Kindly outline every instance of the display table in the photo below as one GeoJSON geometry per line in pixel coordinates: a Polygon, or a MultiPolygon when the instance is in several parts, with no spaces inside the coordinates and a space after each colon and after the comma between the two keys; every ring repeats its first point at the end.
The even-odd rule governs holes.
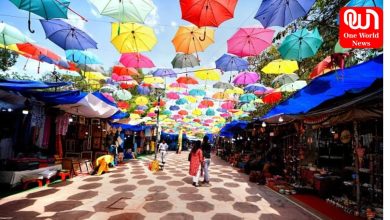
{"type": "Polygon", "coordinates": [[[320,196],[321,197],[325,198],[334,193],[334,192],[338,193],[341,185],[341,177],[337,176],[325,176],[315,175],[314,178],[314,187],[320,196]]]}
{"type": "Polygon", "coordinates": [[[10,186],[10,187],[14,187],[21,183],[22,178],[35,175],[39,175],[38,174],[48,170],[61,170],[63,165],[59,164],[58,165],[50,166],[33,170],[17,171],[0,171],[0,183],[7,184],[11,185],[10,186]]]}

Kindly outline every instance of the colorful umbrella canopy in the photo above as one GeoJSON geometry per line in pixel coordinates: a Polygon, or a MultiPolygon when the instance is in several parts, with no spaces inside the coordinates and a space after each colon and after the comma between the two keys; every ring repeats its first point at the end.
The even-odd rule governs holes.
{"type": "Polygon", "coordinates": [[[88,51],[72,50],[66,50],[65,52],[67,60],[69,60],[78,64],[100,64],[102,63],[98,57],[92,53],[88,51]]]}
{"type": "Polygon", "coordinates": [[[180,0],[180,5],[182,13],[182,19],[190,22],[200,27],[207,26],[218,27],[221,23],[234,17],[234,11],[238,0],[200,0],[196,1],[192,0],[180,0]]]}
{"type": "Polygon", "coordinates": [[[150,94],[151,91],[150,90],[148,87],[140,86],[137,87],[137,92],[142,95],[146,95],[150,94]]]}
{"type": "Polygon", "coordinates": [[[115,86],[110,84],[106,84],[100,88],[100,91],[103,92],[112,93],[117,90],[119,89],[115,86]]]}
{"type": "Polygon", "coordinates": [[[177,72],[176,74],[172,69],[167,69],[159,68],[153,72],[153,76],[164,77],[168,77],[175,78],[177,76],[177,72]]]}
{"type": "Polygon", "coordinates": [[[194,78],[186,76],[182,76],[184,77],[179,77],[176,81],[179,83],[185,84],[189,85],[187,84],[198,84],[198,80],[197,82],[194,78]]]}
{"type": "Polygon", "coordinates": [[[244,94],[244,90],[238,87],[234,87],[233,89],[227,89],[225,92],[228,94],[232,94],[239,95],[244,94]]]}
{"type": "Polygon", "coordinates": [[[169,99],[176,100],[180,98],[179,94],[178,94],[175,92],[168,92],[166,95],[167,98],[169,99]]]}
{"type": "MultiPolygon", "coordinates": [[[[201,116],[203,114],[201,110],[197,108],[192,111],[192,115],[197,116],[201,116]]],[[[194,120],[196,120],[195,118],[194,120]]],[[[200,123],[200,120],[199,121],[200,123]]]]}
{"type": "Polygon", "coordinates": [[[85,78],[87,78],[89,80],[104,80],[108,77],[105,76],[99,72],[84,72],[83,74],[85,78]]]}
{"type": "Polygon", "coordinates": [[[197,98],[193,96],[186,96],[184,97],[188,102],[192,103],[196,103],[197,102],[197,98]]]}
{"type": "Polygon", "coordinates": [[[244,90],[247,92],[251,92],[260,91],[258,90],[262,91],[266,91],[267,90],[265,85],[264,87],[264,85],[259,83],[254,83],[256,84],[250,84],[246,86],[245,86],[244,90]]]}
{"type": "Polygon", "coordinates": [[[123,81],[120,83],[120,87],[123,89],[127,89],[135,87],[137,84],[138,86],[138,82],[134,80],[129,80],[131,81],[123,81]]]}
{"type": "Polygon", "coordinates": [[[323,42],[323,40],[316,27],[313,31],[309,31],[305,28],[306,29],[298,30],[291,34],[286,37],[281,45],[278,49],[283,59],[301,60],[315,55],[323,42]]]}
{"type": "Polygon", "coordinates": [[[166,109],[161,113],[164,115],[168,115],[168,116],[172,114],[172,112],[170,110],[166,109]]]}
{"type": "Polygon", "coordinates": [[[188,115],[188,112],[185,110],[181,110],[177,112],[179,113],[177,114],[182,115],[188,115]]]}
{"type": "Polygon", "coordinates": [[[175,104],[179,105],[183,105],[188,103],[187,99],[183,98],[179,98],[181,99],[176,100],[175,104]]]}
{"type": "Polygon", "coordinates": [[[121,53],[127,53],[138,52],[151,51],[156,44],[157,43],[157,39],[153,29],[149,27],[140,24],[134,23],[112,23],[111,42],[117,50],[121,53]]]}
{"type": "Polygon", "coordinates": [[[292,83],[288,83],[281,86],[278,90],[282,92],[294,92],[300,89],[301,89],[307,85],[307,82],[303,80],[299,80],[297,81],[296,81],[292,83]]]}
{"type": "Polygon", "coordinates": [[[222,56],[215,61],[216,67],[217,68],[223,71],[242,71],[248,69],[248,65],[249,65],[248,61],[233,55],[227,54],[223,54],[222,56]]]}
{"type": "Polygon", "coordinates": [[[97,49],[97,44],[88,34],[81,30],[59,19],[54,19],[50,20],[40,20],[44,30],[47,38],[60,47],[65,50],[84,50],[89,48],[93,48],[97,49]]]}
{"type": "Polygon", "coordinates": [[[127,109],[130,107],[129,103],[128,103],[124,101],[118,101],[117,104],[118,108],[126,110],[127,109]]]}
{"type": "Polygon", "coordinates": [[[298,18],[303,16],[307,14],[312,6],[316,0],[296,0],[292,1],[286,0],[263,0],[258,11],[255,16],[255,19],[259,20],[263,27],[278,26],[283,27],[298,18]]]}
{"type": "Polygon", "coordinates": [[[214,116],[215,115],[215,111],[213,109],[209,108],[210,109],[207,109],[205,114],[208,116],[214,116]]]}
{"type": "Polygon", "coordinates": [[[267,48],[272,44],[273,36],[275,31],[270,29],[256,28],[240,28],[228,41],[228,53],[234,54],[240,57],[252,56],[256,56],[260,54],[263,50],[267,48]]]}
{"type": "Polygon", "coordinates": [[[131,67],[129,68],[123,66],[119,66],[117,65],[112,68],[112,73],[114,73],[121,76],[121,75],[138,76],[139,76],[139,75],[138,71],[134,68],[131,67]]]}
{"type": "Polygon", "coordinates": [[[201,106],[208,107],[213,107],[214,106],[214,102],[210,100],[202,100],[200,103],[201,106]]]}
{"type": "Polygon", "coordinates": [[[179,89],[184,88],[188,88],[188,86],[186,84],[174,82],[170,84],[169,83],[169,88],[181,88],[179,89]]]}
{"type": "Polygon", "coordinates": [[[262,99],[264,103],[269,104],[274,104],[278,102],[282,99],[282,93],[280,92],[274,92],[267,94],[262,98],[264,99],[262,99]]]}
{"type": "Polygon", "coordinates": [[[195,26],[180,26],[171,42],[175,45],[176,52],[182,52],[186,54],[190,54],[199,52],[203,52],[206,48],[214,42],[214,29],[198,28],[195,26]]]}
{"type": "Polygon", "coordinates": [[[151,12],[151,11],[155,9],[155,6],[151,0],[119,0],[121,1],[115,0],[91,0],[91,2],[98,10],[100,14],[111,17],[117,20],[122,23],[127,22],[144,23],[146,18],[151,12]]]}
{"type": "Polygon", "coordinates": [[[160,106],[158,107],[164,107],[166,103],[164,100],[160,100],[159,104],[158,101],[155,101],[153,104],[154,107],[160,106]]]}
{"type": "Polygon", "coordinates": [[[29,42],[32,41],[25,35],[16,28],[10,25],[1,22],[0,25],[0,44],[5,45],[5,47],[12,44],[29,42]]]}
{"type": "Polygon", "coordinates": [[[120,58],[120,63],[122,63],[125,67],[142,68],[151,68],[155,66],[153,62],[147,57],[139,53],[124,53],[126,54],[122,54],[120,58]]]}
{"type": "Polygon", "coordinates": [[[171,62],[173,68],[183,68],[199,66],[199,59],[193,55],[191,54],[186,54],[178,53],[171,62]]]}
{"type": "Polygon", "coordinates": [[[312,79],[328,72],[332,70],[336,69],[332,62],[331,56],[327,56],[327,57],[316,65],[312,71],[309,76],[309,79],[312,79]]]}
{"type": "Polygon", "coordinates": [[[137,105],[146,106],[149,102],[148,98],[144,96],[140,96],[136,98],[135,101],[135,102],[137,105]]]}
{"type": "Polygon", "coordinates": [[[219,100],[222,100],[227,99],[231,96],[230,95],[224,92],[218,92],[214,94],[213,94],[212,98],[219,100]]]}
{"type": "Polygon", "coordinates": [[[189,95],[196,96],[205,96],[206,94],[205,90],[199,89],[192,89],[189,91],[189,95]]]}
{"type": "Polygon", "coordinates": [[[207,81],[209,80],[216,81],[220,80],[220,73],[214,69],[201,69],[196,71],[195,72],[195,77],[197,77],[199,79],[207,81]]]}
{"type": "Polygon", "coordinates": [[[224,89],[224,90],[228,89],[232,89],[235,87],[233,86],[229,83],[223,82],[222,81],[215,83],[213,86],[213,88],[220,89],[224,89]]]}
{"type": "Polygon", "coordinates": [[[245,85],[254,83],[260,80],[260,75],[255,72],[241,72],[234,78],[233,83],[236,85],[245,85]]]}
{"type": "Polygon", "coordinates": [[[271,84],[273,85],[277,83],[277,84],[282,85],[289,83],[292,83],[299,79],[299,76],[293,73],[294,74],[285,74],[278,76],[272,80],[271,84]]]}
{"type": "Polygon", "coordinates": [[[297,61],[296,61],[278,59],[273,61],[272,61],[262,68],[261,71],[267,74],[279,74],[292,73],[299,69],[297,61]]]}
{"type": "Polygon", "coordinates": [[[30,59],[31,58],[38,60],[44,56],[52,59],[56,61],[60,61],[61,59],[62,58],[53,52],[47,49],[31,43],[24,43],[22,44],[17,44],[17,49],[25,54],[26,54],[30,55],[30,59]]]}
{"type": "Polygon", "coordinates": [[[254,94],[250,93],[245,94],[241,95],[239,99],[241,103],[242,102],[245,103],[249,103],[257,98],[254,94]]]}
{"type": "Polygon", "coordinates": [[[176,111],[180,109],[180,107],[175,105],[173,105],[169,107],[169,110],[174,111],[176,111]]]}
{"type": "Polygon", "coordinates": [[[249,103],[247,103],[241,106],[241,110],[247,112],[251,112],[256,110],[256,108],[253,104],[249,103]]]}
{"type": "Polygon", "coordinates": [[[155,84],[164,83],[164,79],[163,79],[160,77],[154,77],[150,75],[146,75],[144,78],[143,82],[149,84],[155,84]]]}
{"type": "Polygon", "coordinates": [[[130,100],[132,97],[131,93],[129,91],[125,90],[121,89],[123,90],[118,90],[113,93],[113,95],[116,99],[124,101],[130,100]]]}
{"type": "Polygon", "coordinates": [[[122,76],[113,73],[111,77],[112,79],[113,80],[118,82],[119,81],[129,81],[134,79],[130,76],[128,75],[120,75],[122,76]]]}
{"type": "Polygon", "coordinates": [[[221,108],[226,109],[234,109],[235,105],[235,102],[231,101],[228,101],[224,102],[221,106],[221,108]]]}

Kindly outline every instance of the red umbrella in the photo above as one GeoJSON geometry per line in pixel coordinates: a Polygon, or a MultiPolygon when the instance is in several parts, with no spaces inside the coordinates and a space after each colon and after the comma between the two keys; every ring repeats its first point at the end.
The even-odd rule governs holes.
{"type": "Polygon", "coordinates": [[[272,92],[274,93],[270,93],[264,96],[262,100],[263,100],[264,103],[269,104],[274,104],[278,102],[282,99],[282,93],[280,92],[272,92]]]}
{"type": "Polygon", "coordinates": [[[210,100],[202,100],[200,103],[200,105],[208,107],[213,107],[214,106],[214,102],[210,100]]]}
{"type": "Polygon", "coordinates": [[[114,73],[113,73],[111,77],[113,79],[111,80],[118,81],[126,81],[133,80],[133,78],[131,76],[127,75],[118,75],[114,73]]]}
{"type": "Polygon", "coordinates": [[[193,119],[194,122],[196,122],[200,123],[202,121],[199,119],[193,119]]]}
{"type": "Polygon", "coordinates": [[[147,57],[139,53],[126,53],[121,55],[120,62],[121,63],[126,67],[143,68],[151,68],[155,66],[153,62],[147,57]]]}
{"type": "Polygon", "coordinates": [[[133,83],[123,82],[121,84],[120,82],[120,87],[123,89],[128,89],[133,88],[137,85],[133,83]]]}
{"type": "Polygon", "coordinates": [[[53,52],[47,49],[36,45],[31,43],[24,43],[22,44],[17,44],[18,50],[21,51],[26,54],[30,55],[31,57],[32,58],[37,60],[40,61],[40,56],[44,56],[56,61],[62,60],[60,59],[62,58],[53,52]]]}
{"type": "Polygon", "coordinates": [[[128,109],[129,108],[129,104],[127,102],[123,101],[118,101],[117,104],[118,108],[123,109],[128,109]]]}
{"type": "MultiPolygon", "coordinates": [[[[162,100],[160,100],[159,108],[160,107],[161,107],[165,106],[166,102],[162,100]]],[[[154,107],[158,106],[158,102],[156,100],[153,104],[154,107]]]]}
{"type": "Polygon", "coordinates": [[[331,56],[327,56],[327,57],[316,65],[311,73],[310,72],[309,79],[312,79],[328,72],[335,68],[333,68],[331,56]]]}
{"type": "Polygon", "coordinates": [[[186,76],[184,77],[180,77],[176,80],[178,83],[187,84],[198,84],[198,81],[191,77],[186,76]]]}
{"type": "Polygon", "coordinates": [[[133,75],[138,76],[139,76],[139,75],[138,71],[134,68],[128,68],[121,66],[116,65],[116,66],[113,67],[112,72],[113,73],[114,73],[120,76],[124,75],[135,76],[133,75]]]}
{"type": "Polygon", "coordinates": [[[180,115],[188,115],[188,112],[185,110],[181,110],[177,113],[180,115]]]}
{"type": "Polygon", "coordinates": [[[182,19],[191,22],[199,27],[208,26],[218,27],[223,22],[234,17],[234,11],[238,0],[180,0],[180,5],[182,13],[182,19]]]}

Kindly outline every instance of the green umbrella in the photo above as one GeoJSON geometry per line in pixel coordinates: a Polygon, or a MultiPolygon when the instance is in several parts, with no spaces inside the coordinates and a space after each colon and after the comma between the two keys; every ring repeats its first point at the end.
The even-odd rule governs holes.
{"type": "Polygon", "coordinates": [[[22,43],[31,42],[31,40],[16,28],[12,26],[5,23],[0,23],[0,44],[5,45],[5,46],[18,43],[22,43]]]}
{"type": "Polygon", "coordinates": [[[283,59],[301,60],[315,55],[323,42],[323,40],[316,27],[313,31],[309,31],[305,28],[306,29],[299,30],[287,36],[284,40],[281,45],[278,49],[283,59]]]}
{"type": "Polygon", "coordinates": [[[172,113],[170,110],[166,109],[161,113],[164,115],[168,115],[169,117],[172,113]]]}
{"type": "Polygon", "coordinates": [[[131,99],[132,97],[131,93],[129,91],[125,90],[121,89],[123,90],[118,90],[113,93],[113,94],[116,99],[126,101],[131,99]]]}
{"type": "Polygon", "coordinates": [[[144,23],[146,18],[155,8],[155,6],[151,0],[91,0],[91,3],[96,6],[101,15],[109,16],[123,23],[125,22],[129,22],[144,23]]]}
{"type": "Polygon", "coordinates": [[[254,94],[250,93],[246,94],[244,94],[240,96],[239,101],[244,103],[248,103],[256,99],[257,98],[254,94]]]}
{"type": "Polygon", "coordinates": [[[190,54],[184,54],[178,53],[172,61],[171,63],[174,69],[175,68],[183,68],[199,66],[200,65],[199,61],[194,55],[190,54]]]}
{"type": "Polygon", "coordinates": [[[215,115],[215,111],[214,110],[209,108],[208,110],[207,108],[206,115],[209,116],[214,116],[215,115]]]}
{"type": "Polygon", "coordinates": [[[307,85],[307,82],[303,80],[297,80],[299,81],[294,81],[296,82],[286,84],[280,87],[279,90],[283,92],[293,92],[298,90],[301,89],[307,85]]]}
{"type": "Polygon", "coordinates": [[[256,110],[256,108],[253,104],[249,103],[247,103],[241,106],[241,110],[247,112],[251,112],[256,110]]]}
{"type": "Polygon", "coordinates": [[[299,79],[299,76],[294,73],[290,74],[283,74],[278,76],[272,80],[271,84],[274,85],[276,83],[280,84],[278,85],[283,85],[288,83],[292,83],[299,79]]]}

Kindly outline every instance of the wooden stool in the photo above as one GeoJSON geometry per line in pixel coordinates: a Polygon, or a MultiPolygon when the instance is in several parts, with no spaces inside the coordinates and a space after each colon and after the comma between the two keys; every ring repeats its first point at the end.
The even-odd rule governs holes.
{"type": "Polygon", "coordinates": [[[60,172],[59,170],[58,176],[62,177],[61,178],[61,181],[65,181],[67,176],[70,180],[71,176],[70,174],[72,173],[68,170],[61,170],[60,172]]]}
{"type": "Polygon", "coordinates": [[[42,175],[33,175],[29,176],[22,178],[23,188],[24,190],[27,189],[29,183],[33,183],[34,182],[38,183],[38,186],[41,187],[42,187],[42,183],[43,177],[42,175]]]}

